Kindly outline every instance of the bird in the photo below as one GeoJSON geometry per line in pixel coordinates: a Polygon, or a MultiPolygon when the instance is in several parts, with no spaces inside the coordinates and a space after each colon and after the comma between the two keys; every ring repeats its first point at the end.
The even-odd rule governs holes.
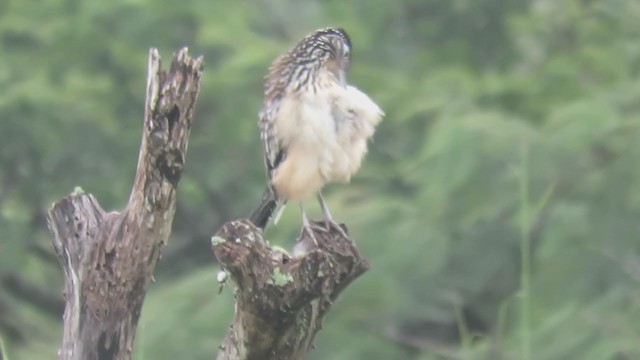
{"type": "Polygon", "coordinates": [[[368,143],[384,116],[382,109],[368,96],[357,88],[347,83],[347,72],[351,64],[352,41],[344,29],[329,27],[320,29],[308,34],[289,50],[275,59],[269,68],[264,87],[264,101],[258,121],[268,179],[268,185],[257,208],[253,211],[249,218],[253,224],[264,230],[270,221],[276,223],[287,201],[299,201],[304,229],[310,229],[310,223],[303,205],[303,201],[315,196],[320,204],[327,229],[334,228],[347,238],[343,229],[334,221],[321,192],[325,185],[332,182],[348,182],[359,169],[368,150],[368,143]]]}

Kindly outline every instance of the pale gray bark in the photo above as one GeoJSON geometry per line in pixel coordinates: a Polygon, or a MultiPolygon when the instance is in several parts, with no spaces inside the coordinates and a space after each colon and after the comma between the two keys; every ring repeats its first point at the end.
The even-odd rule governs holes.
{"type": "Polygon", "coordinates": [[[128,203],[122,212],[104,212],[95,197],[78,189],[54,205],[48,212],[48,225],[54,236],[53,244],[65,274],[65,304],[63,341],[58,357],[63,360],[130,360],[136,329],[147,286],[152,279],[154,269],[170,233],[175,209],[177,184],[182,173],[187,151],[187,145],[203,70],[203,58],[191,59],[186,48],[175,54],[169,71],[162,71],[158,51],[154,48],[149,51],[147,92],[142,141],[135,180],[128,203]]]}

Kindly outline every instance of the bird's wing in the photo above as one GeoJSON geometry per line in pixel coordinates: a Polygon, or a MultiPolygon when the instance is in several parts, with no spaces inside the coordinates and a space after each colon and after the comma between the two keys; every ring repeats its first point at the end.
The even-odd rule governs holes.
{"type": "Polygon", "coordinates": [[[286,205],[286,199],[279,196],[271,183],[271,179],[274,171],[278,166],[286,157],[286,149],[278,134],[276,120],[280,107],[280,99],[274,99],[265,104],[259,115],[260,136],[263,143],[265,154],[265,165],[269,182],[268,188],[271,193],[271,198],[274,204],[267,206],[263,216],[266,216],[264,226],[266,227],[267,222],[272,219],[276,225],[286,205]]]}
{"type": "Polygon", "coordinates": [[[258,228],[265,229],[268,223],[273,220],[276,224],[287,201],[278,196],[271,182],[273,171],[284,158],[285,152],[278,137],[275,119],[279,110],[279,101],[271,101],[266,103],[260,112],[258,124],[260,129],[260,137],[263,144],[265,155],[264,157],[268,180],[268,185],[258,206],[252,213],[249,218],[258,228]]]}
{"type": "Polygon", "coordinates": [[[273,170],[284,160],[286,153],[282,143],[279,138],[277,130],[276,117],[279,110],[279,101],[275,101],[270,104],[266,104],[259,115],[260,136],[263,143],[265,155],[265,164],[269,180],[271,179],[273,170]]]}

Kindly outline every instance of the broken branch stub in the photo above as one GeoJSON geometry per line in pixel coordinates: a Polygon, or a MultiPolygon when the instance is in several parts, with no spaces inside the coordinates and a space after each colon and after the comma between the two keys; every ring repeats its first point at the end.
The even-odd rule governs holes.
{"type": "Polygon", "coordinates": [[[270,247],[264,239],[261,231],[248,221],[241,220],[225,223],[211,241],[215,255],[236,285],[236,307],[234,320],[218,354],[217,360],[260,359],[302,359],[312,346],[314,337],[321,328],[323,320],[337,296],[354,280],[369,269],[369,264],[361,255],[351,239],[343,237],[337,229],[326,230],[323,222],[317,222],[312,225],[314,236],[318,242],[317,248],[308,232],[303,232],[297,243],[297,248],[307,248],[303,252],[291,255],[281,250],[270,247]]]}

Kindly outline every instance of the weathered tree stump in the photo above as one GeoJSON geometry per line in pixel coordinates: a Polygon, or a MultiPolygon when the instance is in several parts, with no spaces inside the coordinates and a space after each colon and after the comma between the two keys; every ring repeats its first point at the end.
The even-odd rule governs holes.
{"type": "Polygon", "coordinates": [[[234,320],[217,356],[217,360],[266,360],[303,359],[306,353],[312,348],[315,335],[322,327],[322,323],[336,297],[355,279],[369,269],[369,264],[361,255],[352,240],[343,236],[337,229],[326,229],[324,222],[314,222],[313,227],[314,236],[318,243],[317,247],[306,231],[301,234],[291,255],[281,250],[271,248],[262,235],[262,231],[246,220],[227,222],[212,239],[213,252],[236,285],[235,299],[236,303],[234,320]]]}
{"type": "Polygon", "coordinates": [[[54,236],[53,244],[65,275],[65,302],[63,342],[58,357],[64,360],[121,360],[130,359],[136,329],[147,286],[153,278],[153,272],[170,234],[176,203],[176,188],[184,167],[191,125],[203,70],[203,58],[191,59],[186,48],[175,54],[169,72],[160,69],[160,57],[156,49],[150,49],[148,64],[148,77],[143,135],[135,180],[128,203],[122,212],[105,212],[91,194],[86,194],[80,189],[53,205],[48,214],[48,225],[54,236]]]}

